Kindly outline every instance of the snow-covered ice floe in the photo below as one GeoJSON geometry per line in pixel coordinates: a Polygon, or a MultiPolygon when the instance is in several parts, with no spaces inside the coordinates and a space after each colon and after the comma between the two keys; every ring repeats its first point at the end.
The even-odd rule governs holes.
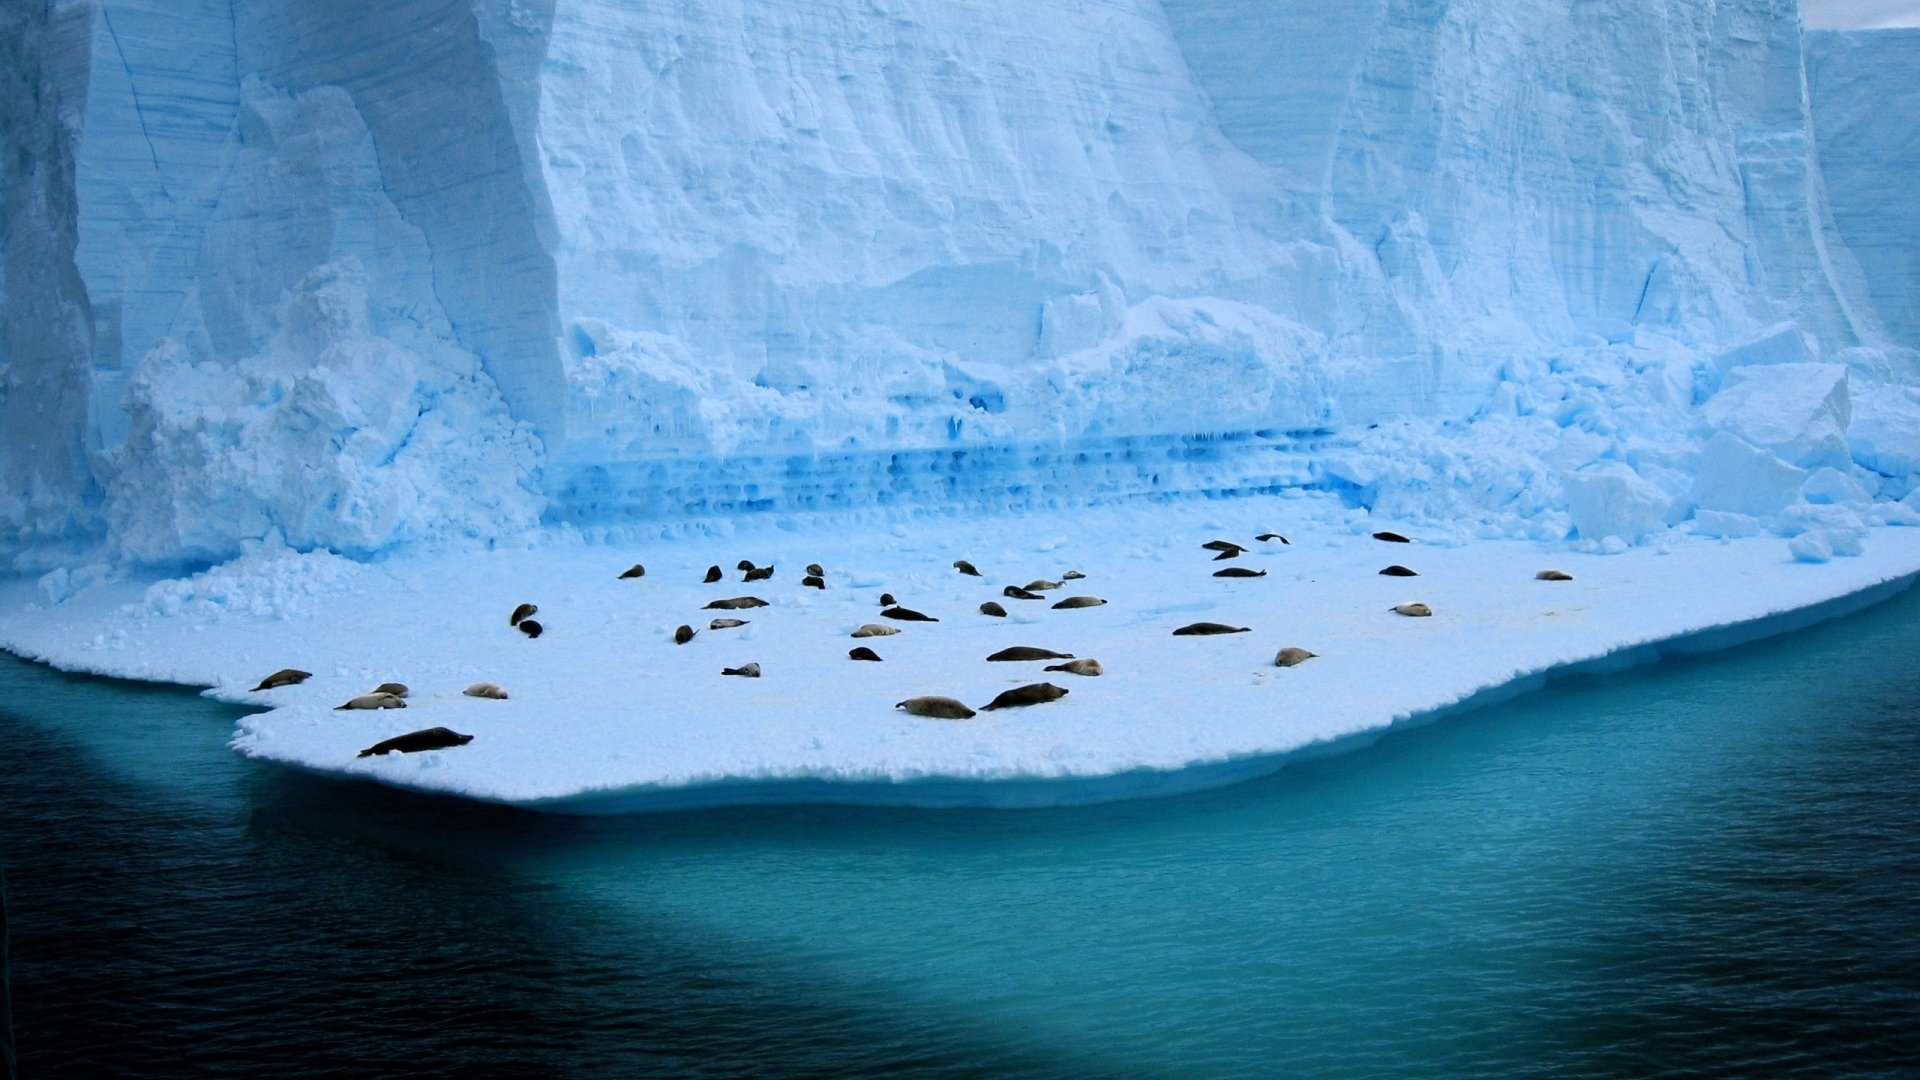
{"type": "Polygon", "coordinates": [[[193,578],[148,583],[72,571],[0,591],[0,646],[71,670],[211,686],[210,696],[267,709],[242,718],[232,746],[246,756],[314,772],[551,811],[598,813],[750,802],[822,802],[1018,806],[1088,802],[1195,789],[1273,771],[1297,755],[1360,745],[1386,730],[1537,686],[1558,671],[1598,670],[1735,644],[1857,609],[1908,587],[1920,572],[1920,528],[1877,527],[1811,562],[1779,536],[1684,536],[1607,555],[1536,543],[1414,534],[1406,545],[1372,538],[1384,525],[1310,499],[1243,499],[1043,515],[927,516],[868,531],[754,525],[718,535],[593,544],[557,540],[509,551],[401,556],[367,564],[268,544],[193,578]],[[952,720],[910,716],[895,704],[918,695],[951,695],[977,710],[1004,690],[1045,680],[1070,691],[1064,699],[952,720]],[[474,736],[467,746],[358,757],[378,741],[436,725],[474,736]],[[1043,671],[1049,662],[988,662],[987,655],[1019,644],[1100,660],[1101,676],[1043,671]],[[336,710],[387,680],[410,687],[405,709],[336,710]],[[510,611],[532,602],[545,632],[535,640],[509,625],[510,611]],[[254,692],[263,677],[288,666],[314,673],[305,683],[254,692]],[[1175,636],[1176,628],[1206,620],[1249,629],[1219,636],[1175,636]],[[1037,602],[1002,595],[1039,579],[1063,582],[1037,602]],[[881,593],[938,622],[883,618],[881,593]],[[710,601],[752,594],[768,604],[748,610],[709,610],[710,601]],[[741,560],[775,567],[769,580],[742,582],[741,560]],[[1218,538],[1248,549],[1226,560],[1201,545],[1218,538]],[[505,688],[504,701],[464,695],[478,681],[505,688]],[[1318,654],[1294,667],[1274,663],[1286,646],[1318,654]],[[1431,617],[1406,617],[1389,609],[1408,600],[1428,604],[1431,617]],[[809,562],[823,564],[825,589],[801,584],[809,562]],[[864,640],[849,635],[871,622],[900,632],[864,640]],[[1100,606],[1055,608],[1071,595],[1099,596],[1100,606]],[[759,679],[721,675],[756,662],[759,679]],[[746,619],[739,627],[710,629],[714,617],[746,619]],[[702,583],[710,564],[724,569],[721,583],[702,583]],[[1005,618],[980,613],[985,601],[1003,604],[1005,618]],[[882,661],[848,659],[863,644],[882,661]],[[1230,566],[1264,576],[1218,578],[1230,566]],[[1382,575],[1397,563],[1418,576],[1382,575]],[[1551,567],[1572,580],[1538,580],[1551,567]]]}

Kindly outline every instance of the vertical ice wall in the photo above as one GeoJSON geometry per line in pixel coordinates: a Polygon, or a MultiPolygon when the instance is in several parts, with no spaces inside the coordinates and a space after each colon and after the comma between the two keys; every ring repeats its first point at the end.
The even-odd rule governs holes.
{"type": "MultiPolygon", "coordinates": [[[[433,535],[487,535],[534,521],[547,496],[575,518],[850,496],[876,476],[901,496],[1030,487],[1035,469],[1125,467],[1151,480],[1200,441],[1358,430],[1406,416],[1437,424],[1492,412],[1524,419],[1540,400],[1573,393],[1536,471],[1558,475],[1667,442],[1635,483],[1685,489],[1695,397],[1719,388],[1714,356],[1815,359],[1881,340],[1879,307],[1906,326],[1881,271],[1903,248],[1868,237],[1859,196],[1875,185],[1865,135],[1819,141],[1847,196],[1829,216],[1792,1],[1369,0],[1337,9],[1301,0],[606,0],[29,0],[4,10],[5,248],[3,257],[5,545],[104,528],[122,555],[207,560],[274,529],[296,543],[363,552],[433,535]]],[[[1361,491],[1380,487],[1351,462],[1324,466],[1361,491]]],[[[1555,480],[1527,497],[1542,507],[1565,497],[1555,480]]],[[[1882,440],[1859,452],[1898,471],[1882,440]]]]}
{"type": "Polygon", "coordinates": [[[1920,348],[1920,201],[1914,198],[1913,178],[1920,173],[1920,125],[1913,116],[1913,104],[1920,96],[1920,29],[1855,32],[1816,32],[1807,34],[1806,59],[1809,91],[1820,164],[1836,229],[1863,271],[1866,290],[1892,337],[1907,347],[1920,348]]]}

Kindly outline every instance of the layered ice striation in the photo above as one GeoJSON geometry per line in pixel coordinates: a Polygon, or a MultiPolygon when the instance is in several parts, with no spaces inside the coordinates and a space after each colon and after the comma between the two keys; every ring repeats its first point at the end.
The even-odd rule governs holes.
{"type": "Polygon", "coordinates": [[[411,543],[498,537],[548,521],[601,530],[745,511],[857,511],[955,503],[1050,505],[1154,494],[1323,489],[1378,515],[1453,522],[1469,533],[1633,544],[1677,526],[1799,534],[1840,514],[1887,517],[1920,471],[1913,213],[1893,198],[1915,149],[1886,100],[1910,80],[1912,36],[1804,35],[1788,0],[1707,4],[1372,0],[1347,6],[1184,0],[845,0],[661,3],[602,0],[32,0],[0,10],[0,122],[5,130],[0,548],[22,570],[71,561],[78,548],[157,565],[220,562],[257,538],[363,556],[411,543]],[[1864,496],[1817,503],[1800,487],[1824,469],[1864,496]]]}

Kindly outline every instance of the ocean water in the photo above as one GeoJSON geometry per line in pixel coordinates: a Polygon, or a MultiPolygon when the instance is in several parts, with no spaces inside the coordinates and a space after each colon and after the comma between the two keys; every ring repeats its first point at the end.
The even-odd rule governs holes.
{"type": "MultiPolygon", "coordinates": [[[[22,1075],[1007,1076],[1011,1077],[1920,1074],[1920,590],[1846,619],[1709,657],[1558,683],[1521,699],[1391,735],[1364,749],[1209,793],[1095,807],[1011,812],[769,807],[609,819],[552,817],[398,793],[245,762],[225,749],[236,713],[183,690],[73,677],[0,656],[0,855],[9,891],[16,1032],[22,1075]]],[[[1207,723],[1202,707],[1167,723],[1207,723]]]]}

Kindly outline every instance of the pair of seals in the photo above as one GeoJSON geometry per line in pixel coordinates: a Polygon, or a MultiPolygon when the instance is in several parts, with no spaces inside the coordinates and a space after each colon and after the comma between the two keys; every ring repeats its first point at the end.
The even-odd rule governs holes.
{"type": "Polygon", "coordinates": [[[1049,659],[1073,659],[1073,654],[1058,652],[1038,647],[1014,646],[999,650],[985,658],[990,662],[1013,662],[1049,659]]]}
{"type": "Polygon", "coordinates": [[[277,671],[269,675],[253,688],[254,691],[262,691],[300,683],[311,677],[311,673],[297,669],[285,668],[277,671]]]}
{"type": "Polygon", "coordinates": [[[508,699],[508,693],[497,684],[489,682],[479,682],[471,685],[463,691],[463,695],[479,698],[502,700],[508,699]]]}
{"type": "Polygon", "coordinates": [[[401,696],[388,692],[374,692],[357,696],[336,707],[336,711],[345,710],[403,709],[408,706],[401,696]]]}
{"type": "Polygon", "coordinates": [[[472,741],[473,735],[460,734],[444,727],[434,727],[405,734],[379,742],[359,752],[358,757],[383,756],[390,752],[408,753],[464,745],[472,741]]]}
{"type": "Polygon", "coordinates": [[[1054,609],[1080,609],[1103,605],[1107,603],[1105,599],[1092,596],[1072,596],[1050,605],[1054,609]]]}
{"type": "Polygon", "coordinates": [[[1197,622],[1182,627],[1172,631],[1173,636],[1205,636],[1249,632],[1251,628],[1243,627],[1235,627],[1224,624],[1212,622],[1197,622]]]}

